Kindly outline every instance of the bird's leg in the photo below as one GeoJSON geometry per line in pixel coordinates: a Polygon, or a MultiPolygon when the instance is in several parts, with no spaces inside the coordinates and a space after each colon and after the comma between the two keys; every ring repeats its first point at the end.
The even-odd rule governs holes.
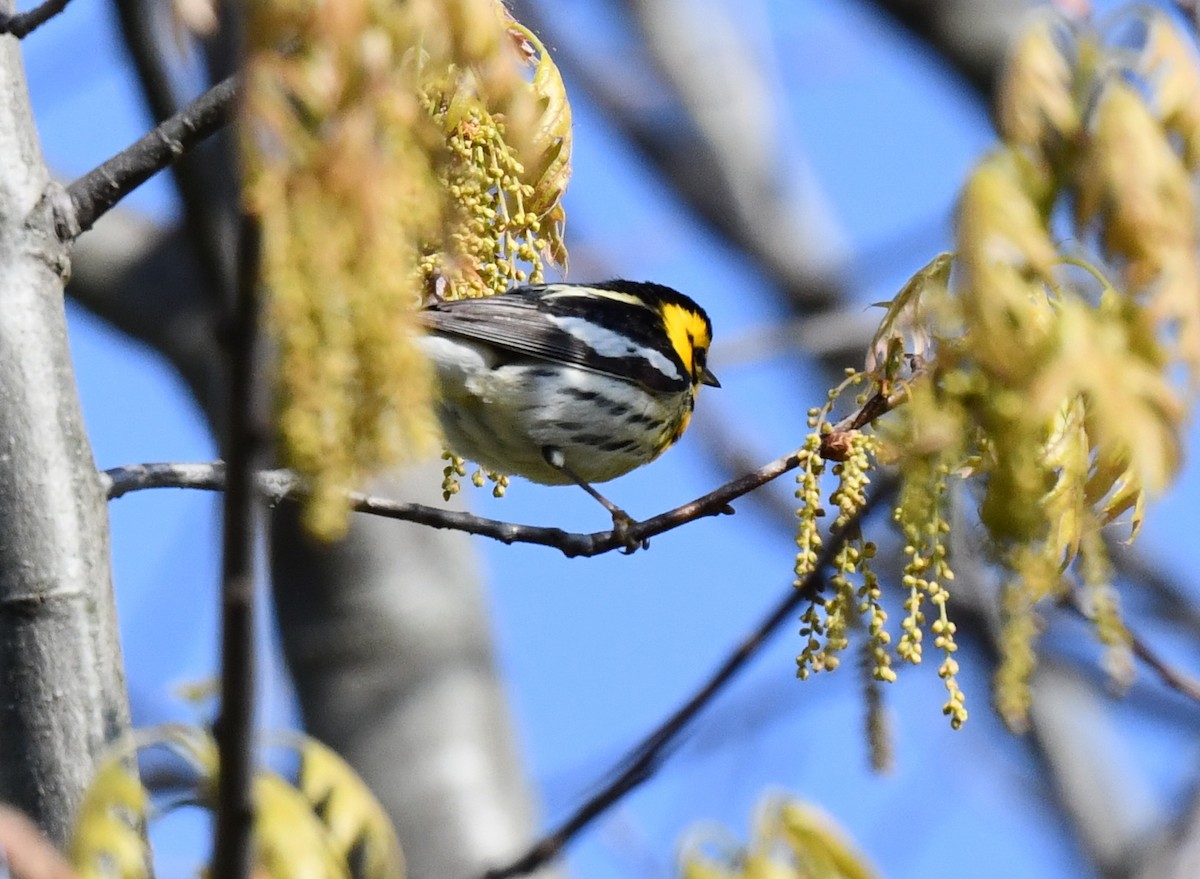
{"type": "Polygon", "coordinates": [[[614,535],[623,546],[626,555],[639,549],[648,547],[649,539],[637,540],[630,535],[629,530],[637,522],[619,507],[605,497],[566,465],[562,450],[549,446],[542,449],[543,457],[549,465],[566,476],[601,504],[610,514],[612,518],[614,535]]]}

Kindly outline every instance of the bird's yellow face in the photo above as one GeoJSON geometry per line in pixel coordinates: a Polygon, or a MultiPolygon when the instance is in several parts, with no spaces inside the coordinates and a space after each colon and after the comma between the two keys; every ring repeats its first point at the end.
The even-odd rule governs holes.
{"type": "Polygon", "coordinates": [[[707,356],[711,341],[710,325],[704,315],[686,307],[672,303],[663,304],[661,313],[665,331],[680,359],[691,370],[693,398],[698,391],[700,383],[719,387],[719,383],[707,367],[707,356]]]}

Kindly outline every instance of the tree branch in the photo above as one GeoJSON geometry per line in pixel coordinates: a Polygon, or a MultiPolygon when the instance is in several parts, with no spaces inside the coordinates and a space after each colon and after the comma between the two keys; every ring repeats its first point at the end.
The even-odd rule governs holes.
{"type": "Polygon", "coordinates": [[[219,754],[214,853],[212,859],[212,874],[227,879],[243,879],[251,874],[251,831],[254,823],[253,780],[253,732],[256,680],[254,665],[254,555],[261,517],[254,478],[268,447],[260,370],[255,368],[261,357],[262,338],[260,330],[258,286],[260,254],[258,221],[248,216],[243,217],[239,246],[239,276],[234,298],[230,304],[227,341],[228,425],[223,449],[228,463],[224,498],[221,639],[221,703],[215,733],[219,754]]]}
{"type": "Polygon", "coordinates": [[[878,389],[854,412],[832,425],[829,430],[822,435],[820,453],[823,458],[836,461],[845,461],[850,449],[850,442],[852,435],[908,400],[908,383],[897,383],[894,390],[878,389]]]}
{"type": "Polygon", "coordinates": [[[47,0],[38,6],[24,13],[8,15],[0,12],[0,34],[11,34],[20,40],[61,12],[68,4],[70,0],[47,0]]]}
{"type": "Polygon", "coordinates": [[[74,212],[74,217],[64,217],[59,231],[60,239],[71,240],[91,228],[95,221],[141,184],[228,123],[232,118],[239,82],[237,77],[230,77],[211,88],[195,101],[121,152],[70,184],[68,191],[74,212]]]}
{"type": "Polygon", "coordinates": [[[689,699],[621,760],[609,781],[555,830],[541,839],[514,862],[485,874],[485,879],[507,879],[528,874],[557,856],[576,835],[625,795],[653,776],[686,727],[767,642],[768,638],[787,622],[804,602],[812,599],[823,587],[825,569],[840,550],[846,537],[857,533],[859,524],[877,506],[888,501],[897,487],[897,480],[886,476],[864,504],[844,527],[831,536],[823,548],[813,569],[799,584],[792,587],[755,629],[751,631],[689,699]]]}
{"type": "MultiPolygon", "coordinates": [[[[356,492],[347,492],[351,507],[355,511],[488,537],[507,544],[530,543],[556,548],[569,557],[589,557],[627,546],[623,539],[610,530],[590,533],[572,533],[558,528],[509,523],[464,512],[393,500],[356,492]]],[[[648,519],[632,523],[626,531],[626,539],[632,543],[641,542],[700,518],[733,513],[729,503],[796,468],[799,463],[798,451],[793,451],[696,499],[648,519]]],[[[153,463],[114,468],[101,473],[110,501],[133,491],[158,488],[185,488],[216,491],[224,490],[226,482],[224,466],[219,462],[206,463],[153,463]]],[[[308,496],[308,488],[300,476],[288,470],[263,470],[256,475],[259,496],[269,504],[302,500],[308,496]]]]}

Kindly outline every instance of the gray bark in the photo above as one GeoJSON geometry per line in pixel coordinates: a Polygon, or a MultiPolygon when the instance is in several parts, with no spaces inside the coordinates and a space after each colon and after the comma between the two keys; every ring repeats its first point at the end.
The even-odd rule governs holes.
{"type": "Polygon", "coordinates": [[[106,501],[94,465],[84,426],[67,344],[63,296],[68,252],[55,236],[52,203],[63,191],[52,185],[38,146],[17,40],[0,38],[0,267],[0,775],[0,800],[9,801],[31,816],[55,842],[66,842],[79,799],[106,744],[127,730],[129,720],[111,584],[106,501]]]}

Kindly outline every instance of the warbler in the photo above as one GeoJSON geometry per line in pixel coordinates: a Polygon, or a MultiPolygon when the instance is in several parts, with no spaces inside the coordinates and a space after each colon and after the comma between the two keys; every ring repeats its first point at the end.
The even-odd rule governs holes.
{"type": "Polygon", "coordinates": [[[419,313],[427,332],[420,344],[434,365],[440,391],[438,414],[449,450],[497,472],[519,475],[541,484],[578,484],[599,500],[617,519],[632,520],[590,486],[616,478],[655,459],[681,437],[690,422],[700,385],[721,386],[706,364],[713,329],[705,311],[687,296],[665,285],[616,280],[592,284],[559,283],[519,287],[495,296],[431,303],[419,313]]]}

